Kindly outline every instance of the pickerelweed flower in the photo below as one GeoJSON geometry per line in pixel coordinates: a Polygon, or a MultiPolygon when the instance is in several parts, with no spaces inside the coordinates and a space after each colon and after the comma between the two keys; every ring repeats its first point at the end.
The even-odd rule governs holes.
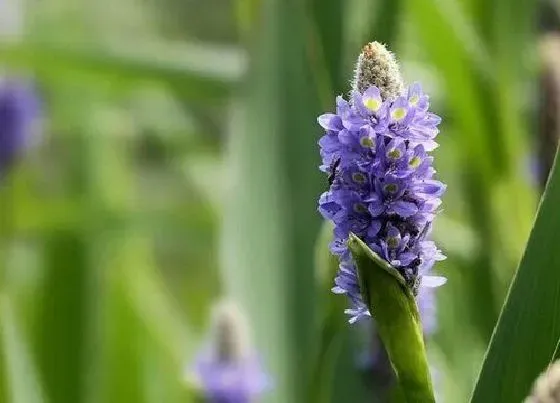
{"type": "Polygon", "coordinates": [[[40,112],[39,101],[36,93],[30,83],[20,79],[10,78],[0,79],[0,178],[17,157],[20,152],[27,146],[37,130],[37,123],[40,112]]]}
{"type": "Polygon", "coordinates": [[[326,132],[319,142],[322,161],[321,170],[329,175],[330,189],[319,198],[319,210],[323,217],[333,222],[335,226],[331,252],[340,258],[340,266],[333,292],[348,295],[352,306],[346,310],[351,323],[371,315],[362,299],[355,265],[347,246],[347,241],[350,233],[356,234],[377,254],[395,267],[413,289],[439,286],[445,282],[445,278],[429,275],[434,262],[445,258],[432,241],[428,239],[432,223],[438,211],[446,186],[434,178],[433,158],[429,153],[438,146],[435,140],[441,118],[429,111],[429,100],[418,82],[403,90],[400,84],[386,84],[402,82],[393,58],[384,46],[374,42],[365,46],[359,60],[353,89],[349,101],[340,96],[336,98],[336,113],[322,114],[317,120],[326,132]],[[365,68],[372,70],[368,72],[359,72],[365,68]]]}
{"type": "Polygon", "coordinates": [[[230,302],[222,302],[216,306],[214,313],[210,339],[208,345],[199,353],[191,374],[191,378],[203,395],[207,403],[251,403],[262,393],[270,387],[270,380],[264,371],[259,358],[254,350],[252,350],[249,338],[248,326],[244,317],[236,306],[230,302]]]}

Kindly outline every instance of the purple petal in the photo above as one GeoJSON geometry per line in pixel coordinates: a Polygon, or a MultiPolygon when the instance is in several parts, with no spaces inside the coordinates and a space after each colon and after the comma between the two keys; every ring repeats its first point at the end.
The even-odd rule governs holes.
{"type": "Polygon", "coordinates": [[[367,232],[367,236],[372,238],[376,236],[379,232],[381,228],[381,222],[377,220],[373,220],[368,228],[367,232]]]}
{"type": "Polygon", "coordinates": [[[345,294],[347,291],[342,288],[338,286],[335,286],[331,288],[331,291],[335,294],[345,294]]]}
{"type": "Polygon", "coordinates": [[[355,141],[355,136],[350,131],[346,129],[342,129],[338,134],[338,139],[341,144],[348,145],[352,145],[355,141]]]}
{"type": "Polygon", "coordinates": [[[425,180],[421,182],[414,185],[413,189],[414,191],[427,196],[435,197],[439,197],[445,192],[446,186],[442,182],[435,180],[425,180]]]}
{"type": "Polygon", "coordinates": [[[421,285],[422,287],[435,288],[444,285],[447,281],[448,280],[444,277],[440,276],[428,276],[424,275],[421,279],[421,285]]]}
{"type": "Polygon", "coordinates": [[[319,141],[319,145],[321,149],[328,153],[330,153],[336,151],[341,147],[340,142],[339,142],[337,137],[333,135],[326,135],[321,137],[319,141]]]}
{"type": "Polygon", "coordinates": [[[391,204],[391,210],[395,213],[404,218],[407,218],[417,213],[418,212],[418,208],[415,203],[403,201],[398,201],[391,204]]]}
{"type": "Polygon", "coordinates": [[[320,125],[325,129],[334,131],[338,131],[342,129],[342,119],[337,115],[328,113],[320,116],[319,116],[317,120],[320,125]]]}
{"type": "Polygon", "coordinates": [[[415,253],[409,252],[404,252],[400,254],[399,253],[398,259],[401,263],[402,266],[407,266],[412,263],[413,260],[417,257],[415,253]]]}
{"type": "Polygon", "coordinates": [[[377,202],[373,202],[369,204],[368,209],[368,210],[373,217],[377,217],[380,215],[386,210],[386,206],[382,203],[377,202]]]}

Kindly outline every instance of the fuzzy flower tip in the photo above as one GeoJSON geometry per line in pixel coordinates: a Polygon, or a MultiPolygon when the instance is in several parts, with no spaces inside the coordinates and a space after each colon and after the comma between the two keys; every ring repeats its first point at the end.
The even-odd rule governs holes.
{"type": "Polygon", "coordinates": [[[322,114],[317,121],[326,132],[319,142],[322,161],[321,170],[329,175],[330,189],[319,197],[319,210],[324,218],[332,221],[335,226],[331,252],[339,257],[340,265],[333,292],[348,295],[352,306],[346,312],[351,316],[350,323],[371,315],[361,297],[356,269],[347,246],[348,237],[351,232],[360,237],[371,249],[397,269],[411,287],[435,287],[444,284],[445,278],[429,275],[434,262],[445,258],[433,241],[428,240],[431,225],[438,211],[446,186],[434,178],[433,158],[429,153],[437,147],[435,140],[441,118],[428,111],[429,103],[419,84],[415,83],[394,99],[384,99],[378,86],[371,86],[363,91],[352,90],[350,102],[339,96],[336,101],[336,113],[322,114]]]}
{"type": "Polygon", "coordinates": [[[209,342],[200,352],[192,369],[188,374],[190,382],[200,390],[208,403],[249,403],[270,387],[270,382],[256,353],[251,348],[248,333],[248,327],[244,317],[236,306],[228,302],[223,302],[215,308],[209,342]]]}
{"type": "Polygon", "coordinates": [[[383,45],[378,42],[371,42],[364,46],[361,53],[358,58],[354,74],[354,78],[352,84],[352,89],[362,93],[370,87],[375,86],[378,88],[383,99],[394,99],[399,96],[403,89],[404,85],[400,72],[399,66],[393,54],[383,45]]]}
{"type": "Polygon", "coordinates": [[[524,403],[560,403],[560,360],[557,360],[544,372],[539,376],[535,382],[530,396],[525,399],[524,403]]]}
{"type": "Polygon", "coordinates": [[[10,166],[21,151],[28,145],[34,134],[39,115],[39,103],[38,98],[30,83],[20,80],[11,78],[5,79],[0,79],[0,176],[10,166]]]}

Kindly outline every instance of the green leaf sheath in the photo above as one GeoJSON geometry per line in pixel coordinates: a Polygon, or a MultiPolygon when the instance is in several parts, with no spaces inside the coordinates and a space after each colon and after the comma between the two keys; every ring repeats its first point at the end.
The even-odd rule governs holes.
{"type": "Polygon", "coordinates": [[[379,257],[357,237],[351,233],[349,246],[358,269],[358,275],[363,298],[376,321],[377,329],[385,347],[407,402],[422,403],[435,402],[418,310],[413,294],[397,271],[379,257]]]}

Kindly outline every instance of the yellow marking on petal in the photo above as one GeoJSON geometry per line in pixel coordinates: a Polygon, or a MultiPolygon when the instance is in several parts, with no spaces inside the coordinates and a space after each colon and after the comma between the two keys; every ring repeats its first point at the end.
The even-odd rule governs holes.
{"type": "Polygon", "coordinates": [[[390,158],[395,160],[400,158],[401,157],[401,153],[398,149],[394,149],[388,152],[389,159],[390,158]]]}
{"type": "Polygon", "coordinates": [[[389,193],[396,193],[398,190],[398,185],[393,183],[391,183],[384,186],[384,190],[389,193]]]}
{"type": "Polygon", "coordinates": [[[365,136],[361,138],[360,139],[360,145],[365,148],[370,148],[375,146],[375,142],[374,141],[371,137],[365,136]]]}
{"type": "Polygon", "coordinates": [[[367,177],[362,173],[360,172],[356,172],[352,174],[352,180],[357,183],[360,184],[362,184],[366,182],[367,181],[367,177]]]}
{"type": "Polygon", "coordinates": [[[397,121],[399,121],[403,119],[406,115],[406,109],[401,107],[394,109],[391,113],[392,118],[397,121]]]}
{"type": "Polygon", "coordinates": [[[416,156],[412,158],[409,163],[409,166],[413,168],[417,168],[420,164],[421,163],[421,159],[417,156],[416,156]]]}
{"type": "Polygon", "coordinates": [[[388,237],[387,240],[387,244],[389,248],[394,249],[398,247],[399,245],[399,239],[396,237],[388,237]]]}
{"type": "Polygon", "coordinates": [[[409,103],[413,106],[416,106],[418,104],[419,100],[419,99],[418,95],[414,95],[409,99],[409,103]]]}
{"type": "Polygon", "coordinates": [[[358,213],[363,213],[367,212],[367,207],[362,203],[355,203],[353,207],[354,211],[358,213]]]}
{"type": "Polygon", "coordinates": [[[365,98],[364,103],[364,104],[366,107],[367,108],[373,112],[377,112],[381,106],[381,102],[379,99],[371,98],[365,98]]]}

